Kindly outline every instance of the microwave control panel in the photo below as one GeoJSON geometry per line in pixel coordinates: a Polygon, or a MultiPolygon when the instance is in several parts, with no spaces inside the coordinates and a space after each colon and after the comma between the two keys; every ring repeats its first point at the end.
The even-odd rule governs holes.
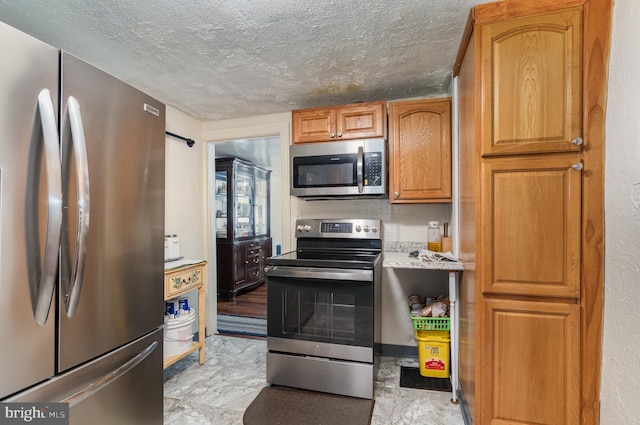
{"type": "Polygon", "coordinates": [[[364,154],[364,186],[381,186],[383,181],[382,177],[383,167],[382,160],[383,162],[383,157],[381,152],[372,152],[364,154]]]}

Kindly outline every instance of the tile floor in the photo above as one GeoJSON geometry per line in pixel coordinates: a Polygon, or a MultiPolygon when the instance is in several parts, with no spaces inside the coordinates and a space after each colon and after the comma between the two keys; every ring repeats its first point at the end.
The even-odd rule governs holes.
{"type": "MultiPolygon", "coordinates": [[[[195,353],[166,369],[164,373],[164,424],[205,425],[242,425],[243,412],[266,384],[266,341],[216,335],[206,339],[206,363],[200,367],[195,353]]],[[[400,365],[417,367],[417,360],[388,357],[382,357],[375,387],[375,402],[371,425],[412,425],[419,424],[442,425],[464,425],[459,405],[451,404],[451,393],[403,388],[399,387],[400,365]]]]}

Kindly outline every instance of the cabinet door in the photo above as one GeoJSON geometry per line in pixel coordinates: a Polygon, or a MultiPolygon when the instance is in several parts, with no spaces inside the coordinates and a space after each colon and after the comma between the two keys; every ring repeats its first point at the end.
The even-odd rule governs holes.
{"type": "Polygon", "coordinates": [[[572,304],[502,300],[491,299],[483,301],[483,341],[487,342],[482,351],[482,393],[478,398],[483,403],[480,423],[497,425],[518,424],[555,425],[580,423],[580,334],[579,304],[572,304]]]}
{"type": "MultiPolygon", "coordinates": [[[[233,265],[236,271],[235,276],[235,280],[233,283],[233,288],[230,289],[235,292],[238,286],[242,285],[246,282],[248,278],[247,274],[248,258],[247,254],[248,248],[248,243],[246,242],[234,244],[235,261],[233,265]]],[[[235,294],[233,296],[235,299],[235,294]]]]}
{"type": "Polygon", "coordinates": [[[374,138],[386,138],[386,106],[385,102],[378,102],[359,105],[351,105],[343,107],[337,109],[336,118],[336,139],[349,140],[353,139],[374,138]]]}
{"type": "Polygon", "coordinates": [[[571,143],[573,139],[581,136],[582,44],[582,14],[580,9],[509,20],[481,26],[482,59],[483,127],[482,155],[544,152],[577,151],[580,147],[571,143]]]}
{"type": "Polygon", "coordinates": [[[344,105],[328,108],[316,108],[292,111],[292,144],[314,142],[327,142],[339,140],[348,140],[368,138],[386,138],[386,101],[344,105]]]}
{"type": "Polygon", "coordinates": [[[258,236],[262,236],[269,235],[270,231],[269,221],[270,215],[270,210],[269,196],[270,192],[269,183],[270,181],[268,173],[264,173],[259,170],[256,170],[255,177],[255,186],[254,213],[255,235],[258,236]]]}
{"type": "Polygon", "coordinates": [[[493,158],[485,160],[482,165],[482,187],[486,188],[482,201],[482,245],[486,250],[484,254],[482,291],[486,293],[567,297],[577,298],[580,294],[581,189],[582,172],[571,168],[575,164],[580,164],[577,154],[564,154],[552,156],[524,156],[493,158]]]}
{"type": "Polygon", "coordinates": [[[308,110],[302,110],[292,111],[292,139],[294,144],[299,143],[329,141],[335,138],[335,109],[310,109],[308,110]]]}
{"type": "Polygon", "coordinates": [[[254,218],[253,211],[254,187],[254,177],[252,171],[238,168],[235,170],[234,185],[235,185],[234,192],[234,221],[235,225],[234,232],[235,239],[242,238],[250,238],[254,237],[254,226],[253,222],[254,218]]]}
{"type": "Polygon", "coordinates": [[[390,103],[389,110],[390,144],[390,203],[450,202],[451,196],[451,99],[427,99],[423,100],[396,102],[390,103]]]}
{"type": "Polygon", "coordinates": [[[228,239],[232,236],[228,232],[228,197],[227,190],[230,179],[228,170],[222,170],[220,171],[216,170],[215,175],[215,224],[216,238],[221,239],[228,239]]]}

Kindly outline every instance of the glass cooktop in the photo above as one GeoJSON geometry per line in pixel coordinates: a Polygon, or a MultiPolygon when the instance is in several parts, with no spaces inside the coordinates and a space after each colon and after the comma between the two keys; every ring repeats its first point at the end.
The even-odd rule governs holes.
{"type": "Polygon", "coordinates": [[[267,264],[270,265],[312,267],[356,268],[361,269],[372,269],[379,260],[381,255],[379,251],[361,250],[296,250],[266,259],[267,264]]]}

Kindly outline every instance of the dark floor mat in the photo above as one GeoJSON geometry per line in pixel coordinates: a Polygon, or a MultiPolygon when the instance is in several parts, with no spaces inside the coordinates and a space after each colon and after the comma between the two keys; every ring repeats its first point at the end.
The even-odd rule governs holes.
{"type": "Polygon", "coordinates": [[[452,386],[449,378],[439,378],[425,377],[420,374],[420,368],[401,366],[400,387],[420,389],[439,391],[448,392],[452,392],[452,386]]]}
{"type": "Polygon", "coordinates": [[[277,424],[286,425],[370,425],[374,402],[373,400],[363,399],[274,386],[269,386],[262,389],[260,393],[248,407],[244,413],[243,420],[243,425],[273,425],[277,424]]]}

